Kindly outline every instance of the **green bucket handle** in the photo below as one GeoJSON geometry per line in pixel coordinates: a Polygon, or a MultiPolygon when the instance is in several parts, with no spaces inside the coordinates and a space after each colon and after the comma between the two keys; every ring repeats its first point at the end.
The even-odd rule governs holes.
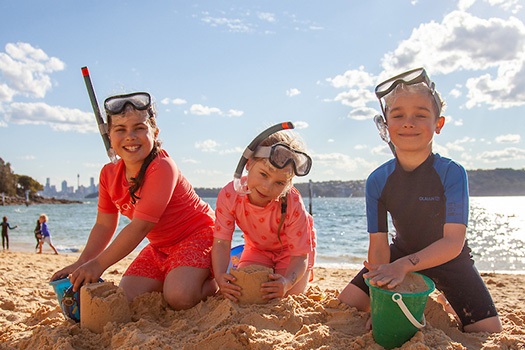
{"type": "Polygon", "coordinates": [[[423,323],[418,322],[414,316],[412,315],[410,311],[405,304],[402,299],[402,295],[399,293],[394,293],[392,296],[392,300],[397,304],[407,318],[412,324],[415,327],[419,329],[424,328],[426,325],[426,320],[424,314],[423,315],[423,323]]]}

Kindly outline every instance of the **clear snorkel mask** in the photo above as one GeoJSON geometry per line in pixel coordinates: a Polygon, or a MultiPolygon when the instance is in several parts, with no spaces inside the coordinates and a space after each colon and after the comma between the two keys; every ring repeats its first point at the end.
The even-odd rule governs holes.
{"type": "Polygon", "coordinates": [[[242,174],[248,160],[252,158],[260,143],[265,139],[271,135],[281,130],[294,129],[294,125],[290,122],[283,122],[270,127],[262,132],[256,137],[254,138],[244,151],[235,170],[233,184],[236,192],[241,195],[245,195],[250,193],[250,192],[245,181],[242,181],[242,174]]]}
{"type": "Polygon", "coordinates": [[[395,76],[384,81],[377,85],[375,89],[375,94],[379,101],[383,115],[377,115],[374,117],[374,121],[379,132],[381,139],[388,144],[393,154],[395,155],[395,147],[391,141],[388,133],[388,129],[386,123],[386,105],[383,104],[383,98],[394,90],[398,85],[402,83],[406,85],[414,85],[420,83],[424,83],[429,89],[435,101],[438,113],[440,116],[442,107],[442,102],[435,88],[435,83],[431,81],[424,68],[415,68],[417,69],[410,70],[395,76]]]}

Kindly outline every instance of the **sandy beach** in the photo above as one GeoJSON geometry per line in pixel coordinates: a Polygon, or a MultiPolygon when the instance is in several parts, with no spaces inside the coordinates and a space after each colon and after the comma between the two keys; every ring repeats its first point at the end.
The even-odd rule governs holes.
{"type": "MultiPolygon", "coordinates": [[[[48,281],[53,272],[76,260],[74,255],[52,255],[48,252],[40,255],[21,252],[0,252],[0,349],[222,349],[381,349],[365,326],[370,313],[360,312],[338,302],[337,295],[356,271],[339,269],[316,268],[314,281],[306,294],[273,301],[267,304],[237,305],[219,296],[208,299],[189,310],[175,311],[169,308],[158,293],[150,293],[136,299],[130,304],[131,321],[122,323],[106,323],[101,333],[95,333],[64,317],[58,304],[56,296],[48,281]]],[[[431,294],[425,310],[427,326],[401,347],[405,349],[525,349],[525,275],[482,274],[494,298],[503,322],[504,332],[493,335],[483,333],[467,334],[460,332],[456,323],[435,300],[436,294],[431,294]]],[[[102,279],[117,284],[131,259],[125,259],[103,273],[102,279]]]]}

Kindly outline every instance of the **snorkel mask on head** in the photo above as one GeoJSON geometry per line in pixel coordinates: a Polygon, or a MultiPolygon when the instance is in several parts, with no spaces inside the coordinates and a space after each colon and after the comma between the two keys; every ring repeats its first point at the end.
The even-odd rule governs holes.
{"type": "Polygon", "coordinates": [[[430,93],[433,97],[437,107],[438,115],[441,114],[442,103],[435,88],[435,83],[431,81],[424,68],[416,68],[397,75],[382,82],[375,87],[375,94],[379,101],[383,115],[377,115],[374,117],[374,121],[379,131],[381,139],[388,144],[393,154],[395,155],[395,148],[389,137],[386,122],[386,105],[383,104],[383,98],[394,90],[400,83],[408,86],[423,83],[429,88],[430,93]]]}
{"type": "Polygon", "coordinates": [[[271,135],[279,131],[289,129],[294,129],[294,125],[290,122],[284,122],[270,127],[262,132],[256,137],[254,138],[244,151],[240,159],[234,174],[234,178],[233,182],[234,188],[236,192],[242,195],[249,194],[250,192],[245,182],[241,181],[243,171],[245,167],[247,162],[254,154],[257,148],[262,141],[271,135]]]}

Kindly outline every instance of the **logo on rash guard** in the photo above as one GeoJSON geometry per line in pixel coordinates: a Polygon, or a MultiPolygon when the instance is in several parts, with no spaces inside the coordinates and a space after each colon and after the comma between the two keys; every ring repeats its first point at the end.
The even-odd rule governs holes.
{"type": "Polygon", "coordinates": [[[419,201],[426,202],[436,202],[440,200],[440,196],[420,196],[419,199],[419,201]]]}

